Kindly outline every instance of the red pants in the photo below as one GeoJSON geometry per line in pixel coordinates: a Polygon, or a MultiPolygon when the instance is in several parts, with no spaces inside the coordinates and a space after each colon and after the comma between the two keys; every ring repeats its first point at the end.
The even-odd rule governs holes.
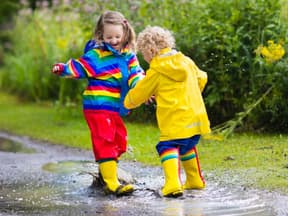
{"type": "Polygon", "coordinates": [[[96,161],[108,159],[113,159],[117,160],[122,153],[126,152],[127,148],[127,132],[124,124],[119,114],[107,111],[100,111],[84,110],[84,115],[87,123],[90,129],[93,148],[93,150],[96,161]]]}

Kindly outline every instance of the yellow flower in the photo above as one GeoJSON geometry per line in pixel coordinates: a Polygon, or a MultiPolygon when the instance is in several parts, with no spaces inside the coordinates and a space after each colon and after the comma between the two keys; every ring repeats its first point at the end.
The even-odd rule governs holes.
{"type": "Polygon", "coordinates": [[[281,40],[279,43],[274,43],[274,41],[272,40],[268,40],[268,46],[265,46],[261,45],[255,50],[256,54],[261,55],[268,63],[272,63],[279,60],[284,56],[285,52],[284,48],[283,48],[281,40]]]}
{"type": "Polygon", "coordinates": [[[68,40],[67,39],[59,38],[58,37],[56,44],[57,42],[57,47],[59,47],[61,49],[66,49],[68,45],[68,40]]]}
{"type": "Polygon", "coordinates": [[[259,45],[256,50],[253,51],[258,55],[261,55],[261,50],[263,49],[263,45],[259,45]]]}

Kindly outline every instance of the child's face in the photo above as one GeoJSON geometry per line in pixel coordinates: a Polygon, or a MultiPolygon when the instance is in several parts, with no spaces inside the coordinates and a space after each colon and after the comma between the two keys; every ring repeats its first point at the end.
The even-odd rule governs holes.
{"type": "Polygon", "coordinates": [[[124,33],[122,25],[105,24],[104,27],[103,38],[104,42],[108,43],[110,45],[116,50],[120,51],[123,45],[124,33]]]}

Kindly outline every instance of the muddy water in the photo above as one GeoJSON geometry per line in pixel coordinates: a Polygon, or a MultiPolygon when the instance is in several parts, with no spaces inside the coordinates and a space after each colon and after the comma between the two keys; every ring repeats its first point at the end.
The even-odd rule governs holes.
{"type": "Polygon", "coordinates": [[[97,171],[97,165],[93,161],[92,152],[55,145],[33,141],[25,137],[19,137],[0,132],[0,215],[6,216],[11,215],[65,215],[69,216],[94,215],[100,215],[117,216],[121,215],[182,216],[220,216],[231,215],[284,216],[288,215],[288,196],[262,191],[247,189],[240,186],[219,184],[209,173],[205,173],[207,184],[207,189],[200,191],[187,191],[182,198],[173,199],[160,197],[158,192],[164,181],[160,167],[149,167],[133,162],[120,162],[119,167],[123,170],[132,174],[136,190],[132,196],[119,198],[105,195],[99,188],[90,187],[93,179],[87,172],[97,171]]]}

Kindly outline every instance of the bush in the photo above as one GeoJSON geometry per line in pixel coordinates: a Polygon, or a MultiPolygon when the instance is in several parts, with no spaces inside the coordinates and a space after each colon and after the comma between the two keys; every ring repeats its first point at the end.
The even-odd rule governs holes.
{"type": "MultiPolygon", "coordinates": [[[[262,101],[260,106],[250,114],[245,128],[250,128],[254,125],[254,129],[259,127],[274,128],[271,123],[275,124],[279,121],[278,117],[285,115],[288,111],[283,102],[279,103],[282,100],[283,94],[286,90],[280,89],[284,84],[277,74],[287,72],[287,57],[284,56],[282,61],[278,63],[268,64],[264,62],[261,56],[256,56],[255,50],[261,44],[265,44],[268,40],[273,40],[277,43],[282,40],[285,43],[287,39],[287,13],[284,12],[288,5],[286,1],[271,0],[244,0],[240,1],[236,0],[231,1],[221,0],[191,1],[182,1],[178,2],[170,0],[165,1],[153,1],[142,4],[138,11],[138,17],[147,17],[139,23],[143,25],[160,25],[172,30],[175,34],[177,42],[177,48],[193,59],[199,67],[208,73],[209,81],[204,93],[205,99],[212,125],[216,125],[226,121],[234,117],[236,113],[244,111],[249,105],[254,103],[272,86],[274,86],[273,91],[269,94],[268,98],[262,101]],[[262,116],[268,111],[271,115],[262,116]],[[280,84],[277,87],[273,85],[276,82],[280,84]],[[283,107],[280,113],[277,107],[283,107]]],[[[282,131],[288,120],[281,118],[282,126],[276,128],[282,131]]]]}
{"type": "Polygon", "coordinates": [[[49,10],[46,8],[32,12],[29,8],[22,9],[15,20],[15,28],[11,31],[12,49],[4,58],[7,72],[2,74],[1,79],[5,80],[2,84],[1,88],[6,89],[21,96],[22,98],[36,101],[48,99],[61,99],[65,96],[70,97],[74,99],[80,90],[77,84],[72,81],[60,80],[50,73],[53,63],[67,61],[69,56],[79,56],[82,51],[85,41],[85,33],[82,29],[77,14],[66,12],[64,8],[60,10],[49,10]]]}
{"type": "MultiPolygon", "coordinates": [[[[259,45],[265,46],[271,39],[276,44],[282,43],[282,47],[287,51],[287,13],[285,13],[288,3],[284,0],[192,0],[174,1],[170,0],[140,1],[118,1],[114,0],[96,1],[86,0],[82,1],[72,1],[68,4],[58,5],[51,8],[38,8],[32,15],[26,16],[20,13],[16,20],[16,27],[12,32],[13,52],[5,56],[4,60],[6,65],[1,76],[1,88],[10,90],[33,100],[53,99],[62,102],[78,102],[83,88],[86,82],[57,79],[48,72],[55,61],[65,61],[69,58],[81,55],[84,44],[92,35],[97,17],[106,9],[121,11],[135,28],[138,34],[146,25],[159,25],[173,31],[177,42],[177,48],[194,60],[199,67],[208,73],[209,81],[204,93],[205,100],[212,126],[222,123],[234,117],[239,112],[243,111],[260,98],[272,86],[272,90],[247,117],[245,127],[252,128],[276,129],[280,131],[286,131],[288,120],[288,109],[283,98],[287,92],[286,88],[287,84],[287,54],[273,62],[267,62],[264,55],[256,52],[259,45]]],[[[136,110],[135,117],[142,116],[143,112],[154,110],[153,106],[136,110]]],[[[148,68],[139,55],[141,64],[148,68]]],[[[150,115],[146,115],[148,119],[150,115]]]]}

